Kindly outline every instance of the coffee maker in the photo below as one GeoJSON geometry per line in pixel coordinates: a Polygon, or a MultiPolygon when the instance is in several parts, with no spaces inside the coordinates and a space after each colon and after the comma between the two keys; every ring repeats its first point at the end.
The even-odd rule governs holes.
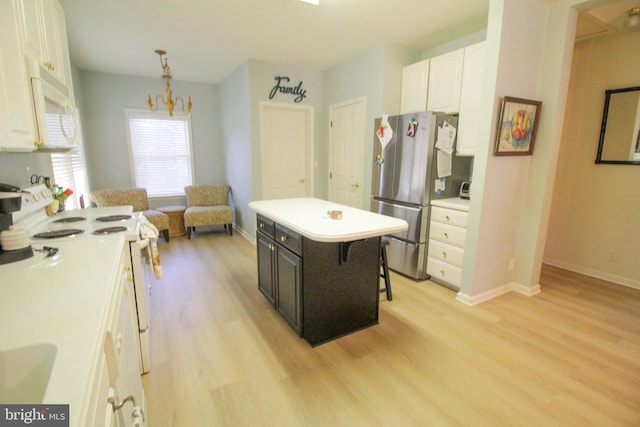
{"type": "MultiPolygon", "coordinates": [[[[32,248],[28,242],[20,244],[16,246],[13,235],[19,232],[12,230],[13,220],[12,213],[20,210],[22,205],[22,190],[15,186],[0,183],[0,264],[5,264],[22,260],[33,256],[33,252],[32,248]],[[3,241],[7,242],[11,242],[11,246],[5,243],[6,248],[1,246],[3,241]]],[[[23,242],[24,238],[18,240],[23,242]]]]}

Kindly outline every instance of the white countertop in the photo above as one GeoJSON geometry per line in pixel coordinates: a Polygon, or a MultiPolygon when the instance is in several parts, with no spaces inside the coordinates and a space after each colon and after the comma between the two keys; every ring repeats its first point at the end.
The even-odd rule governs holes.
{"type": "Polygon", "coordinates": [[[431,201],[431,206],[436,206],[453,209],[464,211],[468,212],[469,210],[470,200],[458,198],[435,199],[431,201]]]}
{"type": "Polygon", "coordinates": [[[90,387],[103,346],[103,334],[109,314],[113,312],[118,302],[119,286],[113,286],[122,274],[119,265],[124,243],[123,236],[113,235],[102,238],[58,240],[48,245],[59,248],[58,254],[50,258],[44,258],[44,254],[35,251],[32,258],[0,266],[0,311],[2,318],[0,329],[0,351],[41,343],[49,343],[57,346],[57,353],[43,403],[70,404],[70,426],[78,426],[83,424],[81,417],[90,395],[90,387]]]}
{"type": "Polygon", "coordinates": [[[314,198],[293,198],[250,202],[249,206],[257,212],[294,231],[310,239],[321,242],[337,242],[350,241],[396,233],[408,229],[408,223],[403,220],[314,198]],[[342,219],[331,219],[326,212],[330,210],[342,210],[342,219]]]}

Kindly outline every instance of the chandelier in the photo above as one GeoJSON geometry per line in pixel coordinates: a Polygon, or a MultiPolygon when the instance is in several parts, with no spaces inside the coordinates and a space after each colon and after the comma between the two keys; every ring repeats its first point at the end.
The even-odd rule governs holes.
{"type": "Polygon", "coordinates": [[[627,16],[623,24],[623,32],[629,32],[636,31],[640,30],[640,7],[636,7],[631,9],[626,12],[627,16]]]}
{"type": "MultiPolygon", "coordinates": [[[[173,116],[174,109],[177,103],[180,103],[182,112],[185,112],[184,100],[180,95],[174,99],[170,83],[171,77],[172,79],[171,71],[166,58],[165,57],[163,62],[163,57],[167,52],[163,50],[155,50],[155,53],[159,55],[160,59],[160,62],[163,72],[162,78],[166,79],[165,96],[159,95],[155,97],[156,104],[153,103],[151,95],[148,92],[147,99],[147,103],[151,111],[157,111],[160,104],[164,104],[166,106],[170,116],[173,116]]],[[[187,112],[191,112],[192,104],[191,98],[189,95],[187,105],[187,112]]]]}

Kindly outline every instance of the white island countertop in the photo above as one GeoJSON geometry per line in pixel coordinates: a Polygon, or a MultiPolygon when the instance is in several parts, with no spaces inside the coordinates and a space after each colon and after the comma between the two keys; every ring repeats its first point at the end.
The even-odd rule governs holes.
{"type": "Polygon", "coordinates": [[[310,239],[320,242],[344,242],[397,233],[408,229],[408,223],[403,220],[315,198],[295,198],[291,199],[284,199],[257,201],[249,203],[250,208],[272,220],[310,239]],[[331,210],[342,210],[342,219],[331,219],[327,213],[331,210]]]}

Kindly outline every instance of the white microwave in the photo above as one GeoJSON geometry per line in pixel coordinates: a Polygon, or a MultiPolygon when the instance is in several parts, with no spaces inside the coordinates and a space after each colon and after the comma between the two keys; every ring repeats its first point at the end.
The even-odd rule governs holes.
{"type": "Polygon", "coordinates": [[[67,89],[51,78],[47,78],[48,73],[41,71],[38,76],[31,79],[32,94],[38,134],[38,140],[36,144],[39,149],[67,150],[73,148],[76,138],[77,124],[75,107],[70,100],[67,89]]]}

